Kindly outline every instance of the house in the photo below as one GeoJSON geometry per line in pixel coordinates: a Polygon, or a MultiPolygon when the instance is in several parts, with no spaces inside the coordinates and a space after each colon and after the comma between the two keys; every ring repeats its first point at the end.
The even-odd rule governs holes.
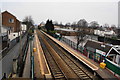
{"type": "Polygon", "coordinates": [[[57,32],[58,33],[65,36],[75,36],[77,31],[72,29],[68,29],[60,28],[55,28],[55,29],[57,32]]]}
{"type": "Polygon", "coordinates": [[[9,44],[8,34],[10,29],[10,28],[2,25],[2,14],[0,14],[0,40],[1,38],[0,42],[1,40],[0,47],[1,51],[0,52],[8,48],[9,44]]]}
{"type": "Polygon", "coordinates": [[[93,41],[89,40],[88,41],[85,45],[84,48],[85,46],[84,50],[84,54],[88,55],[86,56],[88,57],[96,62],[100,63],[101,62],[105,61],[106,65],[106,67],[112,71],[116,74],[120,75],[120,46],[119,45],[115,45],[107,44],[100,42],[92,40],[93,41]]]}
{"type": "Polygon", "coordinates": [[[116,33],[117,31],[117,35],[119,38],[120,40],[120,28],[117,28],[116,33]]]}
{"type": "Polygon", "coordinates": [[[86,53],[87,57],[90,57],[88,58],[92,59],[97,62],[102,62],[104,59],[106,55],[112,47],[112,46],[102,43],[104,42],[100,42],[93,40],[88,40],[84,47],[86,48],[84,49],[88,52],[86,53]]]}
{"type": "Polygon", "coordinates": [[[116,36],[116,33],[112,30],[108,30],[105,28],[99,28],[94,30],[94,34],[100,36],[104,36],[109,37],[116,36]]]}
{"type": "Polygon", "coordinates": [[[20,21],[12,14],[7,11],[3,11],[5,12],[2,12],[2,25],[8,27],[9,27],[11,32],[18,32],[20,29],[20,21]]]}
{"type": "Polygon", "coordinates": [[[21,24],[21,29],[22,33],[26,32],[27,28],[28,27],[24,24],[21,24]]]}
{"type": "MultiPolygon", "coordinates": [[[[18,37],[20,29],[21,23],[14,15],[7,11],[3,11],[5,12],[2,12],[2,26],[3,26],[9,29],[7,32],[8,37],[10,41],[11,41],[17,37],[18,37]]],[[[3,28],[3,30],[4,30],[4,29],[3,28]]]]}

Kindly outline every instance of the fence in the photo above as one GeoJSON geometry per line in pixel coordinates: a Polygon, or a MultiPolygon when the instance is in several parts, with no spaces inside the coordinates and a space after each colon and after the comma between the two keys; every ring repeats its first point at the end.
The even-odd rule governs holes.
{"type": "Polygon", "coordinates": [[[64,42],[74,49],[80,51],[82,54],[84,50],[84,47],[83,47],[79,45],[78,46],[78,50],[77,48],[77,44],[74,42],[64,37],[62,37],[61,40],[62,41],[64,42]]]}
{"type": "MultiPolygon", "coordinates": [[[[7,42],[8,46],[3,50],[2,51],[1,53],[0,51],[0,55],[2,52],[2,58],[0,58],[1,59],[7,54],[9,50],[10,50],[19,42],[20,38],[21,37],[16,37],[16,38],[9,42],[7,42]]],[[[27,36],[27,33],[23,33],[25,34],[21,35],[22,39],[26,34],[27,36]]]]}

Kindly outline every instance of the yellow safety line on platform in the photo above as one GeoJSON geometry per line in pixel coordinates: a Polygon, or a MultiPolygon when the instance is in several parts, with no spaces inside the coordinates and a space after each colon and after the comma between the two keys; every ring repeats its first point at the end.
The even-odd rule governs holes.
{"type": "MultiPolygon", "coordinates": [[[[39,64],[43,64],[41,58],[39,57],[41,57],[40,53],[41,55],[39,48],[37,41],[38,43],[38,41],[36,33],[36,30],[35,33],[35,38],[36,42],[35,40],[36,44],[37,50],[39,61],[40,59],[39,64]]],[[[44,70],[42,65],[40,65],[41,69],[40,69],[42,74],[44,74],[44,70]]]]}
{"type": "Polygon", "coordinates": [[[37,47],[37,51],[40,62],[39,60],[40,67],[41,69],[40,68],[42,75],[45,75],[46,77],[51,75],[51,73],[48,66],[47,62],[44,55],[41,54],[44,54],[42,50],[41,49],[41,53],[40,51],[40,47],[42,49],[38,38],[37,36],[36,29],[35,32],[35,38],[36,42],[35,40],[37,47]],[[45,62],[45,64],[48,70],[47,69],[48,73],[48,74],[45,73],[43,65],[43,61],[41,57],[43,57],[43,58],[45,62]]]}

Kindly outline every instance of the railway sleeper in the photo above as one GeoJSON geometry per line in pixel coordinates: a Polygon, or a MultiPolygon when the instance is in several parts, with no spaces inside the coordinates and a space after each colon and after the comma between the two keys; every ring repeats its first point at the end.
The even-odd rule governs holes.
{"type": "Polygon", "coordinates": [[[54,75],[54,77],[58,79],[59,78],[60,79],[65,77],[61,75],[54,75]]]}
{"type": "Polygon", "coordinates": [[[81,76],[82,79],[88,79],[86,80],[91,79],[93,79],[87,76],[81,76]]]}
{"type": "Polygon", "coordinates": [[[81,73],[77,73],[80,75],[85,75],[83,72],[81,73]]]}
{"type": "Polygon", "coordinates": [[[83,79],[91,79],[87,76],[82,76],[83,79]]]}
{"type": "Polygon", "coordinates": [[[84,77],[83,80],[93,80],[88,77],[84,77]]]}
{"type": "Polygon", "coordinates": [[[82,77],[86,77],[88,75],[83,74],[85,75],[79,75],[82,77]]]}
{"type": "Polygon", "coordinates": [[[81,73],[84,72],[80,70],[77,72],[81,73]]]}
{"type": "Polygon", "coordinates": [[[55,74],[55,76],[63,76],[63,74],[55,74]]]}
{"type": "Polygon", "coordinates": [[[86,80],[92,80],[92,79],[86,76],[87,77],[81,77],[81,79],[86,80]]]}
{"type": "Polygon", "coordinates": [[[62,75],[54,75],[55,78],[64,78],[64,76],[62,75]]]}
{"type": "Polygon", "coordinates": [[[74,66],[73,67],[71,66],[72,69],[77,70],[78,70],[78,68],[74,66]]]}
{"type": "Polygon", "coordinates": [[[93,79],[95,77],[92,76],[88,76],[93,79]]]}
{"type": "Polygon", "coordinates": [[[82,70],[76,68],[73,70],[77,71],[81,71],[82,70]]]}
{"type": "MultiPolygon", "coordinates": [[[[74,70],[75,73],[79,73],[79,71],[78,70],[74,70]]],[[[81,73],[81,72],[80,71],[80,73],[81,73]]]]}
{"type": "Polygon", "coordinates": [[[93,78],[93,76],[88,73],[86,74],[91,78],[93,78]]]}
{"type": "Polygon", "coordinates": [[[56,74],[63,74],[59,71],[55,71],[56,74]]]}
{"type": "Polygon", "coordinates": [[[76,72],[76,74],[85,74],[82,72],[76,72]]]}
{"type": "Polygon", "coordinates": [[[57,75],[64,75],[61,73],[54,73],[57,75]]]}

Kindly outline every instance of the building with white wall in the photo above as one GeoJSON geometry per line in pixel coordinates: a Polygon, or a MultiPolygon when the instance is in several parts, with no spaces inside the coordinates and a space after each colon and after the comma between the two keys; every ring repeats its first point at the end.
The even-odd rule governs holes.
{"type": "Polygon", "coordinates": [[[21,31],[25,32],[27,30],[27,26],[25,24],[21,24],[21,31]]]}
{"type": "Polygon", "coordinates": [[[10,33],[8,36],[10,40],[11,41],[20,35],[19,34],[18,32],[13,32],[15,33],[10,33]]]}
{"type": "Polygon", "coordinates": [[[11,41],[17,37],[21,36],[20,35],[20,33],[21,32],[21,35],[26,32],[27,28],[28,27],[24,24],[21,24],[20,28],[21,26],[21,30],[20,31],[20,32],[16,32],[13,32],[8,35],[10,40],[11,41]]]}
{"type": "Polygon", "coordinates": [[[95,36],[96,35],[109,37],[116,36],[116,33],[112,30],[101,30],[97,29],[95,30],[94,31],[95,36]]]}

